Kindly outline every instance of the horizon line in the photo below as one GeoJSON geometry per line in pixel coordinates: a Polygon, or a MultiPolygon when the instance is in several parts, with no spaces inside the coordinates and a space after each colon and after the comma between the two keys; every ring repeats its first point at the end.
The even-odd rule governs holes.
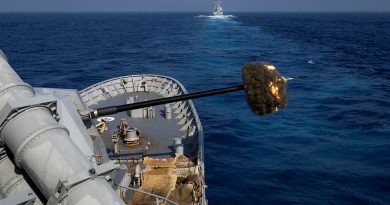
{"type": "MultiPolygon", "coordinates": [[[[0,13],[211,13],[213,12],[207,11],[0,11],[0,13]]],[[[390,13],[390,11],[226,11],[223,13],[390,13]]]]}

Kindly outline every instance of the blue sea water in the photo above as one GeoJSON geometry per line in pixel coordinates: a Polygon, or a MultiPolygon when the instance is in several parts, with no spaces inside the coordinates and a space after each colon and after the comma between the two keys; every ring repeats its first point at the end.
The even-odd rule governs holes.
{"type": "Polygon", "coordinates": [[[254,116],[248,109],[242,92],[211,97],[194,101],[204,128],[205,140],[207,195],[211,204],[390,204],[390,13],[237,13],[235,18],[222,20],[196,17],[195,13],[132,13],[128,14],[88,13],[44,14],[0,14],[0,47],[8,56],[12,66],[26,82],[38,87],[76,88],[80,89],[106,79],[129,74],[155,73],[174,77],[181,81],[189,91],[200,91],[206,89],[234,85],[241,81],[240,68],[248,61],[268,61],[277,66],[282,74],[295,79],[288,84],[289,98],[288,107],[280,112],[263,117],[254,116]]]}

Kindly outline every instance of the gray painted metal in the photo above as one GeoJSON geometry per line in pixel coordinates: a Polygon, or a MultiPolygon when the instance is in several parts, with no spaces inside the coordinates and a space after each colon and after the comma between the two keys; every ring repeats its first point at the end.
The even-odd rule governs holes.
{"type": "Polygon", "coordinates": [[[69,135],[74,144],[78,146],[85,156],[94,160],[93,155],[101,154],[102,153],[106,155],[105,149],[100,148],[99,150],[95,150],[94,143],[91,138],[80,117],[78,111],[85,109],[82,103],[79,99],[78,94],[76,90],[55,89],[41,88],[34,88],[37,94],[45,96],[53,96],[57,102],[56,103],[56,111],[60,117],[59,118],[59,123],[66,127],[69,131],[69,135]]]}
{"type": "Polygon", "coordinates": [[[2,58],[8,62],[8,61],[7,57],[1,49],[0,50],[0,58],[2,58]]]}
{"type": "Polygon", "coordinates": [[[165,107],[165,118],[169,120],[173,119],[172,118],[172,109],[170,105],[169,104],[165,104],[164,109],[165,107]]]}
{"type": "MultiPolygon", "coordinates": [[[[95,85],[80,92],[83,102],[75,90],[38,88],[33,90],[30,85],[24,83],[8,64],[6,60],[0,57],[0,106],[0,141],[4,142],[14,155],[17,166],[24,169],[43,193],[49,200],[48,205],[60,204],[124,204],[118,196],[130,181],[123,176],[116,194],[107,181],[111,180],[107,174],[118,166],[108,163],[98,166],[93,156],[102,155],[108,156],[99,133],[91,134],[98,130],[88,121],[81,122],[79,113],[86,109],[108,103],[110,105],[117,102],[125,103],[131,93],[147,93],[149,99],[153,96],[149,92],[154,92],[160,97],[170,97],[187,92],[183,86],[174,79],[165,76],[153,75],[134,75],[111,79],[95,85]],[[103,148],[102,152],[98,151],[103,148]]],[[[168,113],[164,106],[157,107],[157,120],[154,116],[147,121],[144,134],[148,133],[150,129],[163,128],[157,143],[162,143],[163,136],[169,133],[169,137],[161,145],[167,148],[175,144],[178,154],[184,154],[182,142],[173,143],[174,138],[183,138],[184,144],[190,145],[187,150],[191,150],[191,156],[198,158],[199,172],[203,179],[204,174],[203,155],[203,132],[199,118],[191,101],[184,101],[169,105],[168,113]],[[167,131],[166,127],[174,128],[175,131],[167,131]],[[171,123],[175,126],[165,126],[171,123]]],[[[202,190],[201,204],[207,204],[204,181],[200,179],[199,183],[202,190]]],[[[129,117],[125,112],[115,116],[118,120],[122,117],[129,117]]],[[[146,120],[133,118],[133,122],[146,120]]],[[[156,203],[164,199],[157,196],[156,203]]],[[[153,152],[152,148],[147,152],[153,152]]],[[[156,153],[163,151],[158,149],[156,153]]]]}
{"type": "MultiPolygon", "coordinates": [[[[56,195],[59,183],[78,176],[84,173],[89,173],[89,170],[96,168],[96,164],[86,157],[79,148],[69,137],[69,131],[63,126],[59,124],[53,116],[52,111],[46,107],[40,106],[26,108],[11,116],[0,132],[0,138],[3,142],[14,155],[16,165],[25,170],[47,199],[51,198],[56,195]]],[[[94,177],[74,185],[67,191],[67,195],[61,200],[61,204],[73,204],[77,205],[86,204],[94,204],[98,205],[102,204],[124,204],[107,182],[105,178],[98,177],[94,177]]],[[[3,57],[0,57],[0,109],[4,108],[8,102],[21,100],[27,101],[36,96],[31,86],[23,82],[3,57]]]]}
{"type": "MultiPolygon", "coordinates": [[[[26,181],[21,171],[17,168],[15,166],[11,161],[7,155],[4,155],[0,160],[0,168],[1,172],[0,183],[0,192],[3,196],[7,198],[15,196],[19,193],[24,192],[33,193],[33,191],[26,181]]],[[[36,194],[33,194],[36,199],[33,201],[35,201],[34,205],[40,205],[43,203],[36,196],[36,194]]]]}
{"type": "MultiPolygon", "coordinates": [[[[4,197],[11,197],[16,194],[20,192],[25,191],[30,193],[34,191],[32,189],[28,184],[24,178],[24,177],[18,168],[16,168],[9,158],[2,144],[0,138],[0,168],[1,172],[0,183],[0,194],[4,197]]],[[[12,81],[17,82],[20,78],[11,70],[5,70],[1,69],[1,78],[5,78],[6,80],[0,82],[0,96],[7,96],[12,99],[12,94],[16,94],[12,90],[12,85],[17,85],[12,81]],[[6,94],[7,91],[11,93],[6,94]],[[9,89],[2,89],[7,88],[9,89]]],[[[4,53],[0,49],[0,60],[7,62],[7,59],[4,53]]],[[[34,204],[36,205],[40,205],[43,203],[37,198],[34,204]]],[[[21,88],[21,93],[27,93],[23,84],[21,88]]],[[[0,108],[4,106],[4,101],[0,101],[0,108]]],[[[0,116],[4,115],[0,112],[0,116]]]]}
{"type": "Polygon", "coordinates": [[[184,145],[182,143],[182,138],[175,138],[174,141],[175,151],[176,155],[183,155],[184,153],[184,145]]]}
{"type": "Polygon", "coordinates": [[[31,192],[21,192],[16,195],[11,197],[5,198],[7,199],[0,200],[0,205],[32,205],[34,204],[34,200],[36,200],[36,196],[31,192]]]}
{"type": "MultiPolygon", "coordinates": [[[[108,126],[109,130],[115,129],[120,123],[120,119],[126,119],[129,125],[140,130],[141,136],[140,144],[129,149],[129,148],[123,145],[123,143],[118,143],[118,148],[122,154],[138,155],[143,153],[146,154],[158,154],[162,157],[164,156],[168,157],[172,155],[172,149],[170,148],[173,144],[173,140],[175,137],[179,137],[186,134],[186,131],[179,131],[184,124],[179,124],[180,119],[173,118],[172,120],[166,120],[160,113],[164,106],[160,105],[155,107],[159,114],[156,115],[155,118],[137,118],[131,117],[125,112],[120,113],[113,115],[114,121],[109,122],[108,126]],[[150,143],[154,146],[149,146],[150,143]]],[[[112,97],[111,99],[99,102],[99,106],[113,105],[125,102],[130,94],[134,95],[134,93],[130,93],[125,95],[112,97]]],[[[150,99],[160,97],[155,94],[150,93],[147,95],[144,93],[137,93],[138,98],[141,102],[147,97],[150,99]]],[[[111,132],[109,131],[101,134],[106,145],[111,145],[111,132]]]]}
{"type": "MultiPolygon", "coordinates": [[[[166,114],[166,105],[160,105],[154,106],[156,113],[155,118],[150,118],[140,119],[134,116],[134,112],[139,110],[133,110],[129,112],[116,113],[110,116],[115,120],[109,122],[107,131],[102,134],[102,138],[108,148],[112,147],[112,131],[116,129],[121,119],[126,119],[129,125],[139,128],[142,133],[140,145],[128,148],[119,143],[118,148],[121,154],[119,156],[115,155],[110,155],[121,163],[125,163],[134,164],[139,163],[143,156],[149,156],[161,158],[172,157],[175,153],[174,138],[181,138],[183,141],[179,145],[178,152],[193,158],[197,158],[198,162],[200,178],[199,183],[202,195],[200,204],[206,205],[207,201],[205,193],[204,171],[203,134],[202,127],[197,113],[191,100],[171,103],[171,119],[167,119],[166,114]],[[179,148],[184,144],[184,150],[179,148]]],[[[140,75],[131,75],[114,78],[98,83],[80,91],[80,95],[86,106],[90,109],[100,107],[112,106],[144,101],[145,99],[150,100],[166,97],[170,97],[188,93],[183,85],[175,79],[166,76],[149,74],[144,74],[140,75]]],[[[95,119],[93,123],[97,123],[95,119]]]]}

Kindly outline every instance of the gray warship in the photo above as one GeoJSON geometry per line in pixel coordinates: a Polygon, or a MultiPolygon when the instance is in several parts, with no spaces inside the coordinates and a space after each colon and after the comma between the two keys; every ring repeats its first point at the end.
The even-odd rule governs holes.
{"type": "Polygon", "coordinates": [[[221,5],[222,4],[221,0],[217,0],[215,3],[215,5],[213,13],[214,16],[221,16],[225,15],[223,13],[223,9],[221,5]]]}
{"type": "Polygon", "coordinates": [[[276,111],[287,104],[286,79],[278,74],[274,65],[266,63],[250,63],[243,67],[243,84],[230,87],[189,94],[180,82],[170,77],[150,74],[121,76],[98,83],[82,90],[47,88],[34,88],[23,81],[11,67],[4,53],[0,51],[0,205],[35,204],[62,205],[121,205],[125,204],[134,205],[165,204],[207,205],[203,145],[204,147],[203,132],[200,120],[191,99],[244,90],[250,107],[256,114],[262,115],[276,111]]]}

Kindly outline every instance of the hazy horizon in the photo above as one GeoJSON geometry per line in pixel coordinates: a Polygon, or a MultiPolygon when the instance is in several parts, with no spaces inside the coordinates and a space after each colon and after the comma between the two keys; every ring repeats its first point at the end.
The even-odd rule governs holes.
{"type": "MultiPolygon", "coordinates": [[[[214,0],[166,0],[162,1],[156,0],[114,0],[110,1],[102,0],[59,0],[55,1],[51,0],[1,0],[0,7],[0,12],[211,12],[214,0]]],[[[261,0],[223,0],[223,6],[226,12],[390,12],[390,1],[388,0],[333,0],[275,0],[271,1],[261,0]]]]}
{"type": "MultiPolygon", "coordinates": [[[[106,14],[113,13],[119,13],[117,14],[124,13],[156,13],[196,13],[203,14],[212,13],[209,11],[0,11],[0,14],[24,13],[28,14],[29,13],[82,13],[108,13],[106,14]]],[[[390,13],[390,11],[225,11],[225,14],[232,13],[379,13],[390,13]]]]}

